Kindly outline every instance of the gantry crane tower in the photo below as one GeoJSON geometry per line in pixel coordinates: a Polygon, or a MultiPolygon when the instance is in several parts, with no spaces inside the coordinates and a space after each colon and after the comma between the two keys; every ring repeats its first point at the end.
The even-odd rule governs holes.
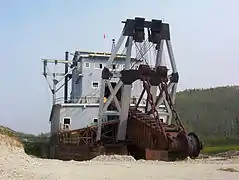
{"type": "Polygon", "coordinates": [[[99,115],[97,133],[97,141],[100,141],[102,137],[102,129],[103,117],[111,115],[113,113],[119,117],[119,121],[116,141],[121,142],[126,141],[128,138],[137,140],[137,134],[132,133],[137,126],[133,127],[130,127],[132,119],[141,120],[152,128],[157,129],[158,134],[159,146],[163,148],[164,144],[168,144],[166,150],[170,147],[179,145],[182,151],[183,146],[191,147],[191,152],[190,156],[195,157],[197,156],[202,148],[202,144],[199,140],[195,133],[187,133],[177,113],[174,105],[177,86],[179,79],[179,75],[177,70],[171,42],[169,24],[165,23],[160,20],[147,21],[143,18],[137,18],[133,19],[128,19],[124,22],[124,27],[117,43],[107,63],[102,71],[102,78],[101,82],[99,115]],[[126,38],[125,46],[126,50],[125,67],[122,71],[111,71],[110,68],[114,62],[116,55],[124,43],[126,38]],[[141,80],[143,88],[142,93],[135,107],[130,107],[131,87],[136,80],[141,80]],[[143,44],[149,44],[149,47],[156,49],[156,58],[154,66],[151,67],[145,55],[149,49],[139,48],[143,44]],[[147,95],[147,104],[144,112],[137,110],[139,104],[145,92],[147,95]],[[165,43],[166,45],[171,67],[168,67],[162,60],[163,50],[165,43]],[[142,57],[132,60],[132,51],[134,45],[139,51],[142,57]],[[111,93],[106,102],[104,103],[105,89],[107,85],[111,93]],[[117,85],[113,88],[111,85],[111,78],[118,78],[117,85]],[[114,104],[115,108],[113,112],[108,110],[109,104],[114,104]],[[138,62],[138,68],[133,68],[133,62],[134,60],[138,62]],[[121,91],[121,95],[120,100],[116,95],[119,90],[121,91]],[[166,116],[166,123],[161,120],[161,116],[166,116]],[[176,136],[172,135],[171,131],[177,132],[176,136]],[[187,145],[183,144],[182,139],[186,141],[187,145]],[[175,130],[168,130],[173,126],[175,130]],[[169,69],[171,69],[172,73],[168,74],[169,69]],[[160,111],[163,107],[164,111],[160,111]]]}
{"type": "MultiPolygon", "coordinates": [[[[155,109],[156,111],[160,108],[158,107],[163,105],[167,112],[158,112],[158,116],[167,116],[167,123],[171,125],[171,120],[173,115],[172,106],[174,105],[177,86],[179,78],[176,66],[175,60],[171,43],[170,38],[169,24],[164,23],[160,20],[152,20],[152,22],[146,21],[142,18],[137,18],[134,20],[128,19],[125,23],[123,30],[119,39],[106,65],[103,70],[102,74],[101,87],[101,95],[99,113],[99,124],[98,133],[97,139],[99,140],[101,136],[101,126],[102,118],[105,114],[107,117],[107,108],[113,100],[116,105],[117,109],[117,113],[119,114],[120,124],[118,130],[117,140],[123,140],[125,139],[130,100],[131,96],[131,89],[132,83],[136,80],[141,78],[138,76],[134,77],[136,74],[135,70],[132,70],[131,56],[133,45],[133,43],[137,49],[140,43],[145,43],[146,40],[151,44],[150,48],[155,48],[157,54],[155,64],[153,68],[155,70],[159,69],[164,70],[164,73],[167,73],[167,67],[163,63],[162,59],[164,44],[166,44],[167,49],[170,61],[172,72],[168,77],[169,81],[163,84],[161,84],[160,80],[155,77],[155,81],[151,82],[150,90],[150,94],[152,95],[153,106],[147,106],[149,112],[155,109]],[[123,44],[125,39],[127,39],[125,46],[126,48],[125,69],[120,72],[110,72],[110,68],[114,61],[116,55],[123,44]],[[111,91],[111,94],[105,104],[103,100],[106,86],[108,86],[111,91]],[[112,77],[118,77],[119,79],[116,87],[113,89],[110,83],[112,77]],[[122,87],[122,93],[121,100],[117,99],[116,94],[122,87]],[[145,38],[145,34],[144,30],[146,27],[147,31],[148,39],[145,38]]],[[[141,59],[143,59],[147,52],[141,52],[141,59]]],[[[147,64],[147,60],[143,64],[147,64]]]]}

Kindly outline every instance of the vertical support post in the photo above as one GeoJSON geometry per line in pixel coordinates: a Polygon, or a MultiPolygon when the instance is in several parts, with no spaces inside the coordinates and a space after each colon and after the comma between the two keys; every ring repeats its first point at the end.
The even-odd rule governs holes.
{"type": "Polygon", "coordinates": [[[99,141],[101,140],[101,136],[102,124],[103,116],[104,100],[105,88],[106,80],[102,79],[101,82],[101,86],[100,97],[99,108],[98,119],[97,134],[96,140],[99,141]]]}
{"type": "MultiPolygon", "coordinates": [[[[166,40],[166,43],[168,51],[170,61],[172,69],[172,73],[175,74],[179,73],[177,71],[176,64],[173,52],[173,48],[172,47],[171,42],[170,40],[166,40]]],[[[177,89],[177,82],[173,82],[173,83],[170,95],[172,100],[172,103],[175,104],[176,93],[177,89]]],[[[171,124],[171,118],[168,119],[168,124],[171,124]]]]}
{"type": "MultiPolygon", "coordinates": [[[[166,40],[166,43],[168,51],[170,61],[172,69],[172,73],[174,74],[178,73],[177,71],[176,64],[174,56],[172,47],[171,42],[170,40],[166,40]]],[[[175,104],[175,100],[177,87],[177,82],[174,82],[171,92],[171,96],[173,104],[175,104]]]]}
{"type": "Polygon", "coordinates": [[[156,69],[158,66],[164,66],[162,56],[163,52],[164,40],[161,40],[159,44],[157,45],[158,47],[156,48],[158,48],[157,52],[157,56],[155,66],[156,69]]]}
{"type": "Polygon", "coordinates": [[[177,70],[174,56],[171,42],[170,40],[166,40],[166,43],[169,55],[170,61],[172,68],[173,73],[177,73],[177,70]]]}
{"type": "MultiPolygon", "coordinates": [[[[118,128],[117,137],[117,141],[120,141],[125,140],[126,134],[127,123],[128,117],[129,108],[130,104],[131,92],[132,85],[126,85],[124,84],[122,88],[121,105],[121,109],[120,120],[118,128]]],[[[130,69],[131,61],[131,53],[132,49],[133,37],[128,37],[128,43],[126,55],[125,65],[125,69],[128,70],[130,69]]]]}
{"type": "Polygon", "coordinates": [[[115,39],[112,39],[112,45],[111,52],[113,52],[115,48],[115,39]]]}
{"type": "MultiPolygon", "coordinates": [[[[68,72],[68,62],[66,62],[65,65],[65,75],[64,90],[64,103],[67,103],[68,97],[68,74],[67,76],[68,72]]],[[[66,51],[65,54],[65,61],[68,61],[69,59],[69,52],[66,51]]]]}
{"type": "Polygon", "coordinates": [[[171,93],[171,97],[173,104],[175,104],[176,94],[177,88],[177,84],[175,83],[172,88],[171,91],[170,95],[171,93]]]}
{"type": "Polygon", "coordinates": [[[47,60],[44,60],[43,63],[43,74],[46,79],[47,76],[47,69],[46,71],[47,65],[47,60]]]}
{"type": "Polygon", "coordinates": [[[53,101],[53,105],[57,104],[56,103],[56,89],[57,81],[55,77],[55,73],[53,73],[53,82],[52,93],[53,101]]]}
{"type": "Polygon", "coordinates": [[[77,101],[76,92],[76,87],[77,71],[77,62],[79,54],[79,53],[80,52],[76,51],[73,58],[72,63],[72,68],[74,68],[72,71],[72,81],[71,96],[71,102],[75,102],[74,103],[77,101]]]}
{"type": "MultiPolygon", "coordinates": [[[[103,79],[101,80],[100,89],[99,109],[98,118],[97,135],[96,140],[99,141],[101,140],[102,121],[103,120],[104,110],[103,111],[104,105],[104,99],[106,83],[107,80],[103,79]]],[[[105,66],[105,68],[107,68],[109,69],[112,63],[116,56],[116,55],[120,48],[125,38],[125,36],[123,34],[124,30],[123,30],[119,39],[116,44],[114,49],[105,66]]]]}
{"type": "MultiPolygon", "coordinates": [[[[161,65],[162,65],[162,59],[163,47],[164,43],[162,39],[159,44],[157,46],[157,53],[155,65],[155,71],[157,67],[161,65]]],[[[154,103],[156,101],[157,89],[158,89],[157,86],[151,86],[150,91],[152,95],[154,103]]],[[[151,108],[150,103],[148,106],[148,112],[151,108]]]]}

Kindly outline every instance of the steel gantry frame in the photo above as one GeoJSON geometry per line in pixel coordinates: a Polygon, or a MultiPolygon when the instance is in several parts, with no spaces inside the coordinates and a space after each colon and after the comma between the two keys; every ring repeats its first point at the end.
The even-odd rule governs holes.
{"type": "MultiPolygon", "coordinates": [[[[52,93],[52,103],[53,105],[57,104],[59,99],[57,98],[56,93],[62,89],[64,86],[64,103],[68,103],[69,102],[68,93],[68,82],[71,80],[75,80],[77,75],[77,61],[78,63],[80,56],[80,52],[78,51],[73,52],[75,53],[69,53],[67,50],[65,53],[65,60],[51,59],[42,59],[43,65],[43,75],[45,78],[52,93]],[[64,70],[65,69],[64,73],[58,73],[54,71],[51,71],[49,67],[47,66],[50,64],[55,64],[56,67],[59,64],[64,64],[65,66],[64,70]],[[69,55],[73,55],[73,56],[72,60],[69,60],[69,55]],[[64,83],[63,81],[64,79],[64,83]]],[[[74,84],[75,83],[72,83],[72,87],[73,91],[75,89],[74,84]]],[[[78,76],[80,75],[79,73],[78,76]]]]}
{"type": "MultiPolygon", "coordinates": [[[[121,141],[125,140],[126,136],[127,120],[129,111],[130,103],[132,82],[130,83],[126,83],[123,76],[123,72],[131,69],[131,60],[132,48],[134,43],[142,43],[145,39],[145,34],[144,30],[147,29],[148,35],[148,41],[155,45],[157,54],[155,64],[153,69],[155,70],[161,66],[165,67],[167,65],[163,64],[162,58],[164,43],[166,44],[167,49],[170,61],[172,72],[168,77],[169,80],[164,88],[157,84],[151,84],[150,88],[150,92],[152,96],[154,104],[158,112],[159,116],[167,116],[166,122],[171,125],[171,121],[173,114],[173,110],[172,106],[174,105],[177,86],[179,78],[177,70],[174,56],[170,38],[170,33],[169,24],[164,23],[160,20],[145,21],[145,18],[136,18],[134,19],[128,19],[123,23],[125,24],[119,39],[106,64],[102,72],[100,92],[100,101],[98,118],[97,141],[101,140],[102,133],[102,129],[103,117],[110,115],[115,115],[119,116],[119,123],[117,135],[117,141],[121,141]],[[125,42],[126,54],[125,60],[124,62],[125,66],[124,70],[116,72],[112,72],[109,70],[113,63],[119,50],[124,42],[125,39],[127,39],[126,44],[125,42]],[[106,101],[104,101],[105,89],[108,86],[110,93],[110,95],[106,101]],[[117,85],[113,88],[111,84],[111,78],[119,78],[117,85]],[[116,110],[112,111],[107,110],[107,109],[111,103],[115,103],[116,110]],[[121,88],[121,100],[117,99],[116,94],[121,88]],[[160,111],[159,105],[160,107],[164,106],[164,111],[160,111]],[[170,103],[167,95],[171,96],[170,97],[171,103],[170,103]]],[[[154,108],[149,105],[146,107],[148,112],[154,108]]]]}

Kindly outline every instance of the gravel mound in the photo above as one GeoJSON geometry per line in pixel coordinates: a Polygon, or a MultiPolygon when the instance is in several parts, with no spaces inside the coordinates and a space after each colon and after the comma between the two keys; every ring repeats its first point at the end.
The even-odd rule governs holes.
{"type": "Polygon", "coordinates": [[[198,154],[200,155],[196,158],[199,159],[206,159],[210,158],[210,156],[205,154],[198,154]]]}
{"type": "Polygon", "coordinates": [[[234,180],[238,180],[238,174],[226,172],[221,171],[219,174],[218,169],[222,167],[226,169],[232,168],[238,170],[238,165],[239,161],[229,162],[221,161],[216,163],[207,161],[203,163],[199,160],[194,161],[176,162],[172,163],[153,161],[136,161],[132,156],[118,155],[101,155],[96,157],[90,161],[81,162],[53,160],[33,158],[25,154],[24,150],[17,140],[0,135],[0,180],[62,180],[71,179],[104,180],[109,179],[119,180],[123,179],[128,180],[132,179],[143,180],[169,179],[173,180],[178,179],[176,180],[188,179],[201,180],[202,178],[207,179],[228,180],[226,179],[234,180]],[[200,176],[195,176],[195,174],[200,174],[200,176]]]}
{"type": "Polygon", "coordinates": [[[4,163],[4,162],[9,164],[10,163],[14,163],[14,161],[18,160],[21,162],[32,163],[34,164],[33,159],[25,153],[22,143],[18,141],[18,140],[13,137],[8,137],[10,136],[0,134],[0,164],[4,163]]]}
{"type": "Polygon", "coordinates": [[[219,153],[214,156],[217,157],[224,157],[229,158],[237,156],[239,156],[239,151],[235,150],[230,150],[230,151],[219,153]]]}
{"type": "Polygon", "coordinates": [[[15,149],[18,148],[16,149],[20,148],[23,149],[23,147],[22,143],[18,141],[15,137],[10,137],[6,135],[0,134],[0,146],[2,147],[6,147],[11,149],[15,149]]]}
{"type": "Polygon", "coordinates": [[[91,161],[117,161],[128,162],[132,162],[136,161],[132,156],[120,155],[102,155],[98,156],[92,159],[91,161]]]}
{"type": "Polygon", "coordinates": [[[40,167],[41,163],[35,159],[32,158],[25,153],[22,143],[17,140],[17,138],[8,136],[9,135],[4,135],[0,134],[0,179],[3,180],[28,179],[35,180],[34,175],[32,178],[32,173],[29,173],[29,169],[31,169],[35,167],[40,167]]]}

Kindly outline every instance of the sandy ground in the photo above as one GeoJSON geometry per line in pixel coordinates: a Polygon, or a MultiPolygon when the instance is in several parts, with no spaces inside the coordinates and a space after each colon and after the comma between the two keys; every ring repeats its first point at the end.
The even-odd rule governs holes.
{"type": "Polygon", "coordinates": [[[223,179],[231,180],[238,180],[239,178],[239,158],[233,158],[226,160],[215,158],[193,160],[189,160],[178,162],[172,162],[144,161],[143,160],[137,161],[130,157],[120,156],[113,156],[107,157],[101,156],[89,161],[79,162],[71,161],[65,162],[57,160],[52,160],[40,159],[28,156],[24,153],[23,149],[12,145],[9,141],[3,142],[0,134],[0,180],[44,180],[101,180],[157,180],[161,179],[166,180],[225,180],[223,179]],[[238,172],[224,171],[219,169],[225,169],[230,168],[238,171],[238,172]]]}

